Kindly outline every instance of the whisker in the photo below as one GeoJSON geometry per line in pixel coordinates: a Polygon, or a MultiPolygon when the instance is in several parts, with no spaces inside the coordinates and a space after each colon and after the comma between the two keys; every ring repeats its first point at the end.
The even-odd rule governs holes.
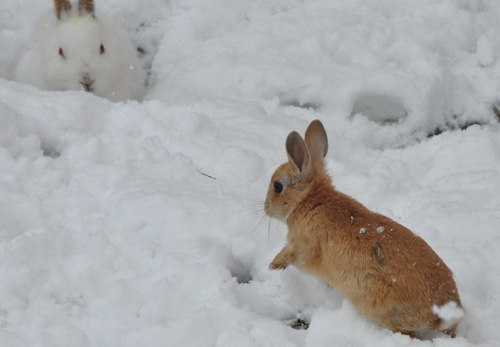
{"type": "Polygon", "coordinates": [[[261,225],[265,219],[266,217],[266,215],[264,214],[262,214],[261,217],[258,222],[254,229],[254,232],[257,231],[257,230],[261,225]]]}
{"type": "Polygon", "coordinates": [[[271,218],[268,218],[268,228],[267,232],[268,240],[268,246],[270,243],[270,230],[271,218]]]}
{"type": "Polygon", "coordinates": [[[257,214],[260,215],[264,213],[265,212],[264,207],[264,200],[247,199],[246,203],[242,205],[242,213],[246,215],[253,215],[257,214]]]}
{"type": "Polygon", "coordinates": [[[255,208],[257,211],[264,210],[264,200],[262,199],[248,199],[249,203],[246,205],[249,207],[255,208]]]}
{"type": "Polygon", "coordinates": [[[267,228],[267,240],[268,246],[271,242],[270,230],[271,226],[271,219],[265,212],[265,200],[261,199],[248,199],[248,204],[249,210],[252,210],[254,214],[255,213],[259,214],[261,216],[260,217],[253,231],[255,232],[259,230],[261,226],[267,218],[268,223],[267,228]]]}

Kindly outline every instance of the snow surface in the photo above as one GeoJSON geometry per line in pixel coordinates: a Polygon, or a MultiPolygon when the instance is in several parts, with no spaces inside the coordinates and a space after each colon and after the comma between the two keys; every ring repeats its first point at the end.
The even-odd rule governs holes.
{"type": "Polygon", "coordinates": [[[151,73],[147,97],[143,102],[114,103],[83,92],[47,92],[11,81],[15,65],[37,19],[52,8],[52,1],[25,2],[4,0],[0,4],[0,346],[189,346],[499,346],[500,313],[500,142],[498,120],[493,109],[500,95],[500,1],[440,0],[429,1],[391,0],[252,0],[98,0],[95,11],[109,14],[128,28],[136,44],[146,51],[141,60],[151,73]],[[328,168],[338,189],[414,230],[432,246],[454,273],[466,313],[454,341],[441,334],[420,342],[391,332],[360,316],[349,302],[319,280],[291,268],[281,272],[268,270],[268,264],[285,243],[286,227],[278,221],[267,221],[262,206],[271,173],[286,159],[284,141],[290,130],[304,132],[309,121],[320,118],[329,134],[328,168]],[[299,318],[310,325],[307,330],[290,328],[299,318]]]}

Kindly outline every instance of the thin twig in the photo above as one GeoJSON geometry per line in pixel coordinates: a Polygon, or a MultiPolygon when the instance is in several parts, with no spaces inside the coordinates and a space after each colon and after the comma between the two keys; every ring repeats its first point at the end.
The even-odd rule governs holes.
{"type": "Polygon", "coordinates": [[[213,180],[216,180],[216,178],[209,175],[200,171],[201,170],[196,169],[199,173],[213,180]]]}

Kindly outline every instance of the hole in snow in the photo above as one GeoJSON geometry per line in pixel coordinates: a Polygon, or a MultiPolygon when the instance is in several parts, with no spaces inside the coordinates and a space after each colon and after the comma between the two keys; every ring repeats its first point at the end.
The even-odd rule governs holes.
{"type": "Polygon", "coordinates": [[[393,124],[399,122],[407,116],[408,112],[399,100],[395,97],[389,95],[379,94],[362,93],[358,96],[353,105],[351,116],[358,114],[361,114],[370,120],[379,124],[384,125],[393,124]]]}
{"type": "Polygon", "coordinates": [[[237,260],[231,257],[231,261],[227,264],[227,267],[233,277],[237,279],[237,283],[241,284],[244,283],[248,283],[252,280],[252,276],[249,270],[244,265],[244,264],[237,260]]]}
{"type": "Polygon", "coordinates": [[[42,141],[40,145],[43,155],[47,157],[56,158],[60,156],[61,154],[53,145],[49,144],[46,142],[42,141]]]}

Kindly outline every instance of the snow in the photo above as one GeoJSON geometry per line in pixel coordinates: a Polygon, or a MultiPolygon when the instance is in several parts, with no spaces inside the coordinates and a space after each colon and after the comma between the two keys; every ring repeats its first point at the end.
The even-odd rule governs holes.
{"type": "Polygon", "coordinates": [[[96,13],[106,13],[125,26],[143,52],[140,59],[151,73],[146,100],[114,103],[83,92],[49,92],[12,81],[15,65],[37,19],[52,9],[50,0],[27,5],[15,0],[0,3],[0,221],[0,339],[2,346],[358,346],[496,346],[500,319],[500,145],[498,119],[493,110],[500,95],[500,4],[493,0],[380,1],[274,0],[239,1],[219,0],[101,0],[96,2],[96,13]],[[286,225],[266,219],[262,207],[271,174],[286,158],[284,139],[293,130],[303,133],[312,119],[322,119],[331,142],[327,162],[335,186],[377,212],[395,219],[426,240],[453,272],[465,311],[455,341],[441,334],[419,341],[389,331],[359,315],[353,306],[332,288],[292,267],[282,271],[270,271],[267,266],[285,243],[286,225]],[[289,326],[298,319],[309,323],[309,328],[296,330],[289,326]]]}
{"type": "Polygon", "coordinates": [[[432,312],[437,315],[445,322],[448,328],[459,322],[463,318],[465,313],[463,309],[459,308],[456,302],[451,301],[439,307],[437,305],[433,305],[432,312]]]}

